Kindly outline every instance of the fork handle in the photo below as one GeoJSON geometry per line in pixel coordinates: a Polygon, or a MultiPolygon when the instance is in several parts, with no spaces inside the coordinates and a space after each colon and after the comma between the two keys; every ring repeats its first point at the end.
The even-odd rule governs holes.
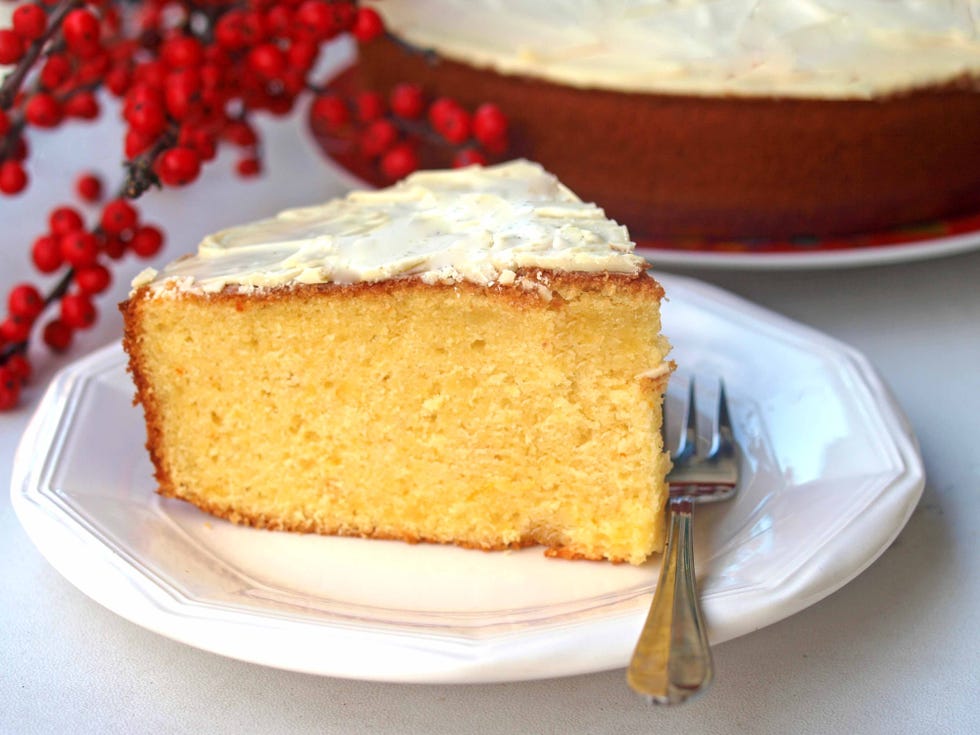
{"type": "Polygon", "coordinates": [[[693,556],[692,514],[694,502],[691,498],[677,497],[670,500],[670,527],[660,575],[653,602],[627,672],[628,683],[637,692],[648,696],[657,704],[678,704],[706,688],[712,679],[713,665],[697,594],[693,556]]]}

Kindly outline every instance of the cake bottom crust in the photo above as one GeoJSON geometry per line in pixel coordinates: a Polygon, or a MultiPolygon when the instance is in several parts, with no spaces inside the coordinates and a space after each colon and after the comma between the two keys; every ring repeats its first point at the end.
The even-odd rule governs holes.
{"type": "MultiPolygon", "coordinates": [[[[195,498],[189,498],[161,487],[157,491],[159,495],[187,502],[212,516],[240,525],[264,530],[300,533],[313,533],[326,536],[338,536],[403,542],[411,544],[427,543],[458,546],[462,548],[489,552],[521,549],[543,545],[541,541],[532,535],[526,535],[513,543],[476,543],[468,540],[446,539],[380,531],[376,529],[355,529],[341,526],[317,523],[310,519],[292,523],[278,517],[272,518],[262,515],[245,513],[230,507],[195,498]]],[[[546,557],[566,560],[603,561],[619,564],[629,563],[629,559],[586,553],[562,546],[545,545],[544,553],[546,557]]]]}

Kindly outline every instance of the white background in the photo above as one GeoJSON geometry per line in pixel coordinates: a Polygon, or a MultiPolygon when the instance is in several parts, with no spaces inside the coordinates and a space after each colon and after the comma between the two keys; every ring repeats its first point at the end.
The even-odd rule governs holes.
{"type": "MultiPolygon", "coordinates": [[[[709,694],[676,710],[653,709],[629,692],[621,671],[526,683],[454,686],[377,684],[300,675],[229,660],[165,639],[121,619],[83,596],[46,563],[24,535],[9,504],[9,474],[15,446],[45,383],[60,365],[120,336],[120,321],[113,305],[126,295],[128,279],[146,264],[130,261],[117,271],[112,293],[100,299],[101,321],[63,358],[36,353],[37,377],[19,409],[0,417],[0,733],[472,733],[630,733],[634,732],[747,733],[971,733],[980,731],[980,565],[976,542],[980,523],[980,404],[980,252],[915,263],[832,271],[761,272],[687,271],[842,339],[866,353],[898,396],[919,437],[929,478],[924,497],[904,532],[880,560],[845,588],[790,619],[720,646],[716,651],[717,679],[709,694]]],[[[234,161],[227,156],[210,166],[204,180],[182,191],[150,194],[139,202],[148,219],[164,224],[170,236],[164,260],[191,249],[206,231],[291,206],[324,199],[348,186],[319,156],[298,120],[268,127],[270,172],[262,181],[241,182],[228,175],[234,161]]],[[[95,167],[118,181],[119,134],[112,119],[33,139],[31,167],[36,182],[25,196],[0,202],[0,291],[31,274],[26,253],[50,206],[69,200],[72,178],[82,167],[95,167]]]]}

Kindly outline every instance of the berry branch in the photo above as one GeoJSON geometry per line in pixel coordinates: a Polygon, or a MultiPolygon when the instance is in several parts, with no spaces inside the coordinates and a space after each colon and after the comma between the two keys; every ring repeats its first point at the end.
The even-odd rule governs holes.
{"type": "Polygon", "coordinates": [[[386,31],[385,34],[386,39],[397,46],[403,51],[411,55],[419,56],[430,65],[437,63],[439,58],[437,53],[433,49],[423,48],[398,37],[386,31]]]}
{"type": "MultiPolygon", "coordinates": [[[[107,98],[126,124],[120,154],[125,177],[114,198],[103,204],[94,225],[86,226],[82,210],[69,203],[51,209],[47,228],[31,245],[30,256],[36,271],[56,278],[46,294],[29,282],[12,285],[8,293],[6,318],[0,321],[0,410],[16,405],[32,371],[27,352],[34,335],[55,353],[68,349],[76,331],[93,326],[99,314],[94,299],[111,285],[111,263],[131,254],[145,259],[156,255],[165,243],[162,229],[142,222],[134,201],[156,188],[188,186],[225,146],[237,151],[236,173],[246,179],[262,172],[262,143],[254,123],[260,115],[291,115],[301,99],[310,98],[307,119],[324,149],[354,157],[375,171],[379,182],[394,181],[425,165],[445,166],[484,163],[506,154],[508,121],[501,110],[489,102],[470,112],[450,98],[430,99],[423,88],[409,80],[385,94],[359,89],[341,89],[315,78],[322,48],[345,35],[363,44],[388,36],[378,12],[349,0],[34,0],[15,9],[11,28],[0,28],[0,65],[14,65],[0,84],[0,196],[15,197],[29,186],[30,138],[35,130],[56,129],[71,121],[97,119],[107,98]]],[[[102,203],[103,187],[100,177],[87,172],[76,178],[76,193],[85,206],[102,203]]]]}
{"type": "MultiPolygon", "coordinates": [[[[48,15],[39,5],[25,4],[14,12],[12,33],[16,36],[17,40],[10,36],[0,36],[0,50],[6,45],[9,49],[7,53],[8,63],[15,62],[17,65],[12,72],[8,73],[0,86],[0,108],[9,108],[27,75],[47,44],[60,30],[65,16],[73,9],[81,5],[80,0],[60,0],[48,15]],[[17,58],[17,43],[22,47],[21,58],[17,58]],[[23,49],[25,42],[27,47],[23,49]]],[[[0,51],[0,59],[5,54],[0,51]]]]}

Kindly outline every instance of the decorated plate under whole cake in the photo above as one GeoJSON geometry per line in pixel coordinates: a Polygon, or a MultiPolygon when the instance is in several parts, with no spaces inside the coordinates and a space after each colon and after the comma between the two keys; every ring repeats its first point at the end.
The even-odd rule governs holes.
{"type": "MultiPolygon", "coordinates": [[[[444,546],[294,534],[236,526],[155,494],[151,466],[143,448],[143,424],[120,348],[113,344],[71,365],[53,381],[23,437],[14,462],[12,498],[17,515],[38,549],[68,580],[99,603],[141,626],[204,650],[273,667],[339,677],[406,682],[488,682],[571,675],[626,666],[659,575],[657,558],[641,566],[546,559],[539,547],[493,554],[444,546]]],[[[675,346],[673,356],[685,369],[724,375],[743,452],[744,481],[736,500],[698,510],[696,558],[710,636],[715,643],[752,632],[809,606],[854,578],[889,546],[909,517],[921,493],[925,477],[914,437],[899,409],[865,358],[834,340],[707,285],[680,277],[661,277],[670,299],[664,308],[664,329],[675,346]]]]}
{"type": "Polygon", "coordinates": [[[885,232],[856,235],[828,240],[809,238],[773,241],[689,241],[637,242],[637,252],[660,267],[681,266],[694,266],[743,270],[828,268],[866,266],[931,259],[980,249],[980,214],[952,220],[924,223],[915,227],[905,227],[885,232]]]}

